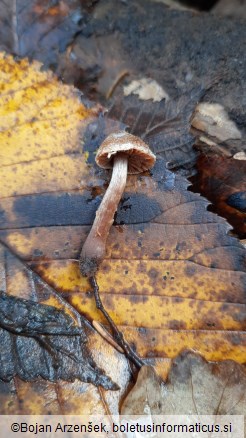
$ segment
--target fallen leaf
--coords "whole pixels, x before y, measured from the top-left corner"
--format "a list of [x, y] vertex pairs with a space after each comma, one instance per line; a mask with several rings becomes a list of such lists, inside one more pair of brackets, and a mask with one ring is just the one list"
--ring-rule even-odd
[[[18, 315], [13, 322], [9, 313], [11, 306], [5, 308], [1, 326], [1, 335], [4, 339], [5, 348], [1, 359], [4, 363], [3, 378], [9, 380], [13, 375], [20, 376], [4, 383], [0, 378], [0, 394], [1, 414], [53, 414], [66, 412], [75, 414], [104, 413], [118, 412], [119, 400], [129, 380], [128, 364], [123, 355], [117, 352], [94, 332], [89, 322], [79, 314], [62, 297], [1, 243], [0, 254], [0, 289], [8, 296], [7, 300]], [[1, 174], [2, 180], [1, 202], [15, 200], [22, 203], [26, 194], [35, 192], [44, 194], [47, 190], [53, 192], [67, 185], [72, 180], [77, 189], [83, 188], [89, 179], [90, 170], [86, 163], [86, 156], [82, 150], [81, 144], [82, 138], [86, 137], [85, 132], [95, 119], [98, 109], [90, 109], [81, 104], [78, 92], [71, 87], [62, 85], [50, 72], [41, 71], [39, 63], [28, 64], [27, 60], [14, 61], [12, 57], [2, 54], [0, 59], [1, 67], [0, 87], [1, 91], [0, 109], [2, 124], [0, 128], [0, 143], [5, 146], [1, 150]], [[53, 314], [58, 325], [60, 317], [66, 322], [72, 321], [76, 330], [82, 331], [88, 342], [77, 336], [67, 339], [65, 335], [54, 336], [49, 321]], [[24, 318], [27, 309], [29, 314], [40, 315], [42, 321], [39, 327]], [[116, 389], [114, 382], [120, 387], [120, 391], [106, 391], [102, 388], [93, 387], [88, 381], [106, 388]], [[15, 341], [15, 348], [10, 352], [18, 354], [18, 359], [9, 354], [10, 339]], [[43, 210], [43, 220], [49, 209], [48, 201], [43, 206], [39, 205], [39, 211]], [[57, 370], [54, 355], [59, 359], [59, 367]], [[19, 212], [16, 217], [25, 212], [19, 204]], [[5, 215], [1, 207], [1, 219]], [[37, 247], [34, 252], [41, 255]], [[45, 314], [48, 318], [46, 325], [44, 318]], [[42, 379], [39, 375], [54, 382]], [[26, 245], [31, 247], [31, 241]], [[57, 217], [58, 210], [53, 217]]]
[[245, 152], [241, 151], [243, 152], [239, 152], [234, 155], [233, 158], [239, 160], [246, 160], [246, 156]]
[[47, 66], [56, 67], [60, 53], [63, 53], [76, 34], [82, 28], [82, 12], [80, 6], [80, 2], [76, 0], [72, 0], [68, 2], [62, 1], [53, 2], [49, 0], [42, 1], [38, 0], [33, 1], [28, 0], [23, 3], [21, 0], [11, 0], [7, 1], [1, 0], [0, 5], [0, 49], [21, 57], [27, 56], [31, 59], [36, 59], [42, 62]]
[[98, 94], [104, 99], [109, 99], [118, 85], [130, 71], [129, 62], [121, 47], [120, 42], [117, 37], [113, 38], [109, 35], [97, 37], [96, 35], [89, 38], [83, 34], [79, 34], [69, 48], [64, 56], [60, 57], [60, 62], [58, 72], [64, 79], [67, 83], [72, 83], [86, 94], [91, 99], [98, 100]]
[[82, 327], [78, 327], [70, 316], [51, 306], [40, 304], [33, 301], [14, 297], [0, 291], [0, 337], [3, 350], [0, 356], [0, 380], [9, 381], [18, 375], [23, 381], [31, 381], [36, 379], [40, 376], [46, 380], [55, 381], [62, 380], [73, 381], [77, 378], [82, 381], [100, 385], [107, 389], [119, 389], [96, 365], [91, 358], [89, 350], [86, 345], [87, 339]]
[[228, 220], [234, 228], [234, 232], [242, 238], [245, 236], [246, 230], [245, 216], [246, 206], [246, 181], [245, 177], [246, 165], [245, 160], [240, 160], [232, 158], [226, 158], [223, 156], [211, 153], [204, 155], [203, 153], [199, 158], [197, 164], [197, 174], [192, 181], [193, 183], [192, 190], [198, 191], [213, 203], [211, 209], [222, 216], [228, 219]]
[[242, 20], [242, 19], [246, 19], [245, 6], [245, 0], [237, 0], [232, 3], [230, 0], [218, 0], [220, 1], [216, 2], [212, 10], [214, 14], [217, 14], [221, 16], [226, 16], [236, 18]]
[[200, 100], [205, 93], [206, 89], [210, 85], [202, 84], [201, 86], [193, 88], [176, 100], [162, 101], [158, 103], [154, 102], [143, 102], [133, 96], [129, 96], [127, 101], [116, 101], [110, 108], [108, 116], [118, 120], [129, 126], [132, 133], [143, 138], [159, 156], [163, 157], [168, 164], [169, 169], [186, 165], [195, 162], [198, 153], [192, 147], [195, 141], [195, 137], [190, 132], [190, 120], [198, 100]]
[[[207, 200], [187, 190], [188, 180], [167, 170], [163, 159], [159, 157], [151, 174], [129, 176], [125, 193], [119, 207], [108, 239], [106, 257], [101, 266], [97, 276], [103, 302], [112, 317], [122, 330], [126, 338], [139, 354], [155, 365], [161, 375], [166, 375], [171, 359], [185, 348], [196, 350], [208, 360], [232, 359], [242, 363], [245, 359], [246, 338], [245, 333], [246, 308], [245, 303], [245, 249], [237, 240], [227, 234], [229, 227], [223, 219], [207, 211]], [[0, 238], [38, 277], [73, 308], [90, 319], [102, 322], [101, 316], [96, 308], [89, 282], [79, 274], [78, 257], [89, 230], [109, 178], [108, 172], [99, 170], [93, 160], [94, 154], [101, 141], [109, 131], [119, 129], [120, 124], [113, 123], [102, 115], [97, 119], [95, 110], [86, 109], [75, 99], [78, 104], [78, 111], [71, 111], [72, 106], [68, 95], [61, 104], [69, 109], [62, 122], [70, 124], [70, 116], [75, 119], [68, 151], [59, 129], [55, 130], [41, 158], [35, 157], [37, 137], [29, 146], [29, 159], [21, 162], [25, 149], [21, 141], [12, 144], [12, 154], [7, 164], [1, 167], [3, 186], [1, 202], [1, 225]], [[129, 378], [129, 371], [123, 355], [115, 351], [96, 334], [96, 340], [90, 334], [88, 342], [96, 362], [121, 388], [120, 395], [109, 391], [104, 395], [112, 412], [117, 412], [120, 398], [126, 389]], [[8, 274], [8, 292], [18, 295], [22, 269], [15, 268], [13, 278]], [[76, 405], [78, 393], [68, 388], [73, 393], [71, 406], [64, 405], [64, 409], [80, 412], [82, 400]], [[93, 390], [94, 405], [89, 403], [87, 409], [94, 412], [103, 410], [98, 393]], [[59, 157], [53, 154], [56, 141], [60, 147]], [[85, 392], [84, 400], [92, 395]], [[21, 103], [24, 112], [25, 101], [21, 99]], [[17, 156], [18, 147], [22, 155]], [[13, 134], [18, 127], [12, 127]], [[12, 92], [13, 105], [15, 98]]]
[[181, 10], [191, 10], [195, 11], [195, 9], [193, 9], [187, 5], [182, 5], [179, 1], [171, 0], [152, 0], [160, 3], [164, 3], [167, 6], [174, 9]]
[[208, 134], [222, 142], [227, 140], [234, 139], [241, 139], [242, 135], [236, 125], [229, 117], [225, 109], [222, 105], [213, 103], [199, 103], [196, 108], [193, 117], [191, 121], [191, 125], [195, 128]]
[[220, 363], [210, 363], [206, 361], [201, 357], [190, 352], [184, 352], [173, 361], [165, 385], [156, 374], [153, 367], [144, 366], [140, 370], [136, 384], [124, 401], [121, 410], [121, 415], [141, 415], [145, 414], [158, 415], [245, 415], [246, 411], [246, 373], [244, 367], [232, 361], [224, 361]]
[[124, 86], [124, 95], [127, 96], [131, 94], [135, 94], [138, 95], [140, 100], [152, 100], [155, 102], [159, 102], [164, 99], [167, 101], [169, 100], [169, 97], [167, 93], [156, 81], [151, 79], [152, 78], [142, 78], [138, 80], [134, 80], [126, 86]]
[[[74, 339], [67, 340], [62, 336], [24, 337], [20, 339], [15, 336], [16, 346], [12, 345], [11, 352], [18, 353], [13, 363], [8, 347], [9, 342], [6, 338], [6, 331], [1, 357], [1, 365], [3, 360], [5, 367], [0, 371], [5, 373], [4, 380], [9, 380], [12, 374], [19, 374], [9, 382], [0, 379], [0, 392], [1, 414], [28, 414], [32, 415], [69, 413], [74, 414], [88, 414], [109, 413], [105, 409], [106, 404], [110, 413], [118, 412], [119, 399], [124, 391], [129, 379], [128, 365], [123, 355], [118, 353], [95, 333], [86, 319], [82, 317], [53, 289], [5, 248], [1, 246], [0, 252], [1, 282], [1, 288], [8, 292], [10, 300], [12, 296], [15, 304], [17, 296], [26, 299], [39, 303], [42, 309], [49, 307], [60, 309], [68, 316], [64, 319], [71, 320], [77, 329], [82, 330], [87, 339], [87, 343], [81, 345]], [[84, 381], [87, 374], [87, 380], [94, 380], [94, 384], [110, 388], [114, 379], [120, 387], [119, 391], [106, 391]], [[60, 362], [57, 370], [54, 352], [55, 352]], [[78, 362], [71, 359], [71, 354], [77, 354]], [[90, 352], [89, 357], [85, 358], [86, 351]], [[1, 338], [3, 341], [3, 330], [1, 330]], [[40, 343], [46, 347], [40, 349]], [[19, 322], [22, 315], [18, 315]], [[103, 374], [110, 375], [111, 379]], [[51, 354], [48, 354], [49, 346]], [[21, 300], [22, 305], [26, 303]], [[108, 362], [110, 357], [110, 367]]]

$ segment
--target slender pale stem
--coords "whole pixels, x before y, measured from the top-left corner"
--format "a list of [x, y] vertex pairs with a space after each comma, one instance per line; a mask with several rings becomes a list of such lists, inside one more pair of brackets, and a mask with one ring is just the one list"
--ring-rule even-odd
[[91, 229], [83, 246], [80, 257], [80, 268], [82, 275], [89, 277], [93, 276], [96, 272], [100, 263], [105, 256], [106, 246], [106, 241], [111, 227], [113, 223], [115, 213], [125, 188], [127, 176], [128, 162], [128, 158], [123, 154], [120, 153], [115, 156], [111, 180], [103, 199], [96, 213], [95, 219]]

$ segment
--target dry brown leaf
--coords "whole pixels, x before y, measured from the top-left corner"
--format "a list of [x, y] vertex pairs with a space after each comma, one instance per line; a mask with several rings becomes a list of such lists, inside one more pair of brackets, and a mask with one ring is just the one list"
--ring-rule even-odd
[[124, 95], [127, 96], [131, 94], [135, 94], [138, 95], [140, 100], [152, 100], [155, 102], [159, 102], [164, 99], [167, 101], [169, 100], [169, 97], [167, 93], [157, 82], [158, 81], [153, 80], [150, 78], [142, 78], [138, 80], [134, 80], [124, 87]]
[[153, 367], [146, 366], [142, 367], [139, 373], [137, 381], [134, 387], [124, 401], [121, 410], [121, 415], [142, 415], [147, 413], [151, 415], [246, 415], [246, 375], [245, 368], [231, 361], [226, 361], [219, 363], [211, 363], [207, 362], [199, 356], [192, 353], [185, 352], [174, 360], [168, 375], [167, 382], [164, 384], [156, 374]]
[[117, 85], [121, 82], [131, 69], [129, 62], [121, 47], [120, 43], [117, 37], [114, 38], [110, 35], [91, 36], [91, 38], [82, 35], [78, 35], [67, 51], [66, 55], [60, 61], [59, 72], [64, 78], [66, 82], [75, 84], [78, 88], [82, 89], [85, 94], [95, 98], [99, 95], [107, 99], [111, 96]]
[[199, 103], [196, 108], [193, 117], [191, 121], [191, 125], [195, 128], [199, 130], [204, 132], [209, 135], [216, 138], [219, 142], [223, 142], [227, 140], [236, 139], [241, 139], [242, 135], [233, 120], [230, 119], [225, 109], [222, 105], [213, 103]]

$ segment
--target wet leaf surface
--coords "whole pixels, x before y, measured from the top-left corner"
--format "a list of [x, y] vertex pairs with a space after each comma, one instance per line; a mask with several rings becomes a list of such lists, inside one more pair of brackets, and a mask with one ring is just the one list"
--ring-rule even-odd
[[[1, 244], [0, 255], [0, 288], [3, 292], [1, 311], [1, 336], [4, 347], [1, 352], [1, 377], [6, 381], [0, 380], [0, 396], [1, 414], [19, 413], [23, 414], [92, 413], [111, 413], [118, 412], [119, 400], [127, 385], [130, 377], [128, 364], [123, 355], [117, 352], [100, 337], [92, 328], [89, 322], [64, 300], [58, 292], [33, 272], [23, 260]], [[40, 71], [40, 65], [35, 62], [30, 67], [26, 60], [16, 62], [9, 56], [1, 55], [1, 95], [0, 108], [2, 125], [0, 129], [1, 152], [1, 202], [17, 201], [17, 209], [13, 212], [12, 221], [24, 215], [24, 220], [32, 215], [37, 208], [43, 213], [31, 229], [37, 231], [45, 216], [44, 210], [48, 203], [42, 205], [34, 202], [25, 215], [25, 205], [21, 202], [26, 194], [40, 193], [40, 197], [47, 190], [53, 192], [75, 176], [74, 185], [79, 189], [93, 183], [93, 177], [89, 180], [90, 170], [86, 164], [86, 158], [81, 145], [85, 130], [94, 121], [99, 109], [90, 109], [81, 104], [78, 93], [74, 89], [61, 85], [52, 74]], [[1, 219], [6, 220], [6, 213], [1, 205]], [[40, 257], [39, 245], [34, 249], [34, 253]], [[83, 181], [83, 166], [88, 172]], [[71, 325], [74, 335], [66, 333]], [[13, 225], [9, 217], [7, 229]], [[102, 387], [95, 387], [91, 382]], [[59, 168], [62, 172], [58, 177]], [[60, 332], [59, 336], [53, 332]], [[33, 101], [33, 92], [36, 97]], [[74, 159], [77, 163], [74, 168]]]
[[[127, 363], [122, 355], [118, 353], [96, 334], [86, 319], [82, 317], [70, 306], [46, 283], [5, 248], [1, 246], [0, 260], [1, 272], [1, 288], [7, 292], [8, 310], [1, 305], [1, 322], [4, 315], [5, 329], [0, 328], [1, 344], [1, 368], [0, 391], [1, 414], [45, 414], [72, 413], [83, 414], [105, 412], [105, 404], [110, 412], [114, 412], [118, 410], [119, 399], [124, 391], [129, 379], [129, 372]], [[34, 314], [36, 319], [42, 314], [42, 319], [37, 327], [36, 321], [29, 322], [29, 317]], [[64, 335], [64, 325], [68, 332], [80, 333], [80, 336]], [[49, 325], [55, 317], [57, 327]], [[116, 391], [115, 381], [121, 389]], [[6, 332], [6, 322], [11, 330]], [[59, 337], [54, 334], [55, 330], [60, 332]], [[15, 318], [15, 322], [11, 323], [11, 315]], [[27, 308], [29, 315], [24, 315]], [[102, 388], [94, 387], [101, 384]], [[110, 367], [107, 365], [110, 357]], [[2, 297], [6, 301], [6, 294]], [[115, 391], [108, 391], [111, 387]], [[93, 385], [85, 382], [93, 382]]]
[[185, 167], [194, 162], [196, 157], [196, 151], [191, 148], [195, 142], [195, 138], [190, 132], [190, 125], [189, 121], [195, 108], [196, 104], [202, 97], [209, 86], [204, 84], [203, 86], [197, 87], [191, 90], [178, 99], [166, 102], [156, 103], [149, 102], [143, 104], [141, 100], [131, 96], [124, 100], [117, 100], [112, 105], [108, 113], [109, 117], [116, 118], [128, 126], [131, 132], [135, 135], [142, 137], [151, 147], [155, 154], [162, 157], [166, 161], [169, 168]]
[[54, 307], [37, 303], [32, 301], [14, 297], [1, 292], [0, 297], [0, 335], [2, 351], [0, 357], [0, 380], [9, 381], [17, 375], [24, 381], [36, 380], [40, 376], [47, 380], [55, 381], [59, 380], [72, 381], [77, 378], [85, 382], [90, 382], [96, 385], [101, 385], [106, 389], [120, 389], [110, 379], [106, 377], [93, 361], [86, 345], [87, 339], [82, 327], [76, 326], [72, 318]]
[[27, 56], [32, 59], [37, 59], [42, 62], [47, 66], [56, 65], [60, 54], [64, 51], [75, 35], [81, 28], [81, 20], [83, 15], [80, 8], [80, 4], [77, 0], [61, 1], [51, 1], [47, 0], [43, 1], [37, 0], [34, 1], [28, 0], [23, 1], [19, 0], [11, 0], [9, 1], [1, 0], [0, 5], [0, 39], [1, 49], [18, 56], [23, 57]]
[[[187, 347], [199, 352], [208, 360], [231, 359], [241, 363], [245, 361], [246, 340], [245, 331], [245, 250], [236, 239], [227, 235], [229, 228], [223, 219], [207, 211], [207, 201], [195, 194], [187, 191], [188, 183], [185, 179], [166, 170], [166, 161], [171, 169], [183, 166], [189, 175], [197, 155], [193, 150], [194, 136], [189, 131], [190, 118], [196, 103], [201, 100], [222, 104], [241, 132], [245, 134], [245, 110], [241, 96], [245, 70], [244, 59], [244, 25], [213, 17], [175, 11], [143, 0], [119, 4], [118, 8], [112, 8], [112, 1], [102, 1], [95, 5], [94, 13], [84, 4], [82, 10], [77, 2], [26, 2], [24, 7], [18, 2], [0, 3], [1, 27], [0, 40], [4, 49], [21, 56], [35, 57], [56, 70], [65, 80], [76, 84], [90, 96], [107, 103], [110, 108], [109, 117], [104, 117], [102, 108], [91, 108], [85, 101], [81, 104], [78, 93], [58, 82], [50, 72], [43, 72], [36, 61], [30, 69], [27, 60], [16, 62], [5, 54], [0, 57], [0, 142], [5, 146], [0, 152], [1, 197], [0, 202], [0, 238], [3, 243], [1, 265], [1, 287], [10, 297], [15, 296], [61, 309], [75, 321], [75, 327], [84, 326], [88, 341], [86, 346], [95, 363], [109, 378], [94, 376], [95, 382], [110, 386], [113, 381], [121, 387], [120, 391], [105, 391], [80, 380], [86, 366], [76, 366], [70, 354], [71, 344], [65, 336], [44, 335], [64, 365], [57, 371], [53, 355], [34, 338], [19, 336], [14, 350], [21, 356], [24, 347], [31, 352], [27, 362], [15, 363], [15, 369], [7, 372], [8, 376], [29, 371], [31, 379], [39, 374], [55, 381], [49, 382], [39, 378], [34, 382], [24, 382], [17, 376], [9, 382], [0, 381], [1, 413], [116, 413], [130, 378], [129, 366], [123, 355], [117, 352], [93, 331], [89, 323], [80, 314], [102, 321], [96, 309], [89, 284], [80, 276], [77, 259], [109, 180], [109, 174], [94, 165], [95, 150], [108, 133], [128, 125], [131, 131], [144, 137], [159, 156], [152, 173], [129, 178], [126, 192], [118, 209], [108, 242], [106, 259], [97, 275], [103, 302], [131, 345], [164, 377], [170, 366], [170, 360]], [[157, 81], [170, 96], [169, 103], [142, 102], [135, 96], [123, 97], [123, 86], [138, 78], [140, 74]], [[233, 190], [226, 191], [228, 208], [244, 213], [244, 191], [233, 180]], [[222, 363], [224, 375], [231, 373], [245, 382], [236, 364], [230, 362], [228, 367]], [[186, 367], [206, 372], [206, 365], [195, 361]], [[245, 148], [242, 140], [229, 148], [234, 153]], [[68, 376], [68, 371], [78, 378], [71, 382], [56, 380]], [[80, 359], [82, 353], [75, 336], [73, 346]], [[223, 34], [223, 53], [227, 60], [226, 70], [221, 55]], [[62, 351], [60, 340], [66, 344], [67, 357]], [[41, 373], [38, 369], [45, 357], [45, 365]], [[180, 373], [188, 386], [188, 378]], [[214, 77], [207, 77], [208, 70]], [[94, 372], [89, 368], [87, 376]]]
[[246, 411], [246, 398], [245, 394], [246, 384], [246, 377], [245, 368], [231, 361], [225, 361], [221, 363], [211, 363], [207, 362], [199, 356], [189, 352], [184, 352], [175, 359], [168, 374], [167, 382], [164, 384], [156, 374], [152, 367], [142, 367], [139, 373], [137, 382], [124, 401], [121, 410], [121, 415], [141, 415], [148, 413], [152, 415], [196, 415], [245, 415]]
[[0, 294], [0, 327], [14, 334], [17, 334], [29, 336], [46, 335], [83, 336], [82, 330], [74, 325], [74, 321], [67, 315], [51, 306], [40, 304], [30, 300], [26, 300], [12, 296], [10, 296], [1, 291]]
[[[161, 375], [165, 376], [171, 360], [186, 347], [199, 352], [208, 360], [220, 360], [230, 359], [243, 363], [245, 359], [246, 342], [245, 329], [246, 312], [245, 297], [245, 250], [236, 239], [227, 234], [229, 227], [223, 219], [207, 211], [207, 200], [187, 190], [188, 183], [186, 179], [167, 170], [163, 159], [159, 157], [152, 172], [137, 176], [129, 176], [125, 194], [119, 206], [108, 240], [106, 257], [99, 270], [97, 278], [104, 304], [131, 344], [150, 363], [154, 364]], [[32, 110], [31, 102], [22, 124], [11, 128], [11, 133], [17, 140], [10, 143], [4, 156], [5, 161], [0, 170], [2, 174], [1, 221], [0, 235], [2, 242], [41, 278], [43, 282], [78, 312], [93, 320], [104, 322], [96, 308], [89, 282], [80, 275], [77, 259], [109, 180], [109, 173], [96, 168], [93, 157], [101, 139], [111, 131], [119, 129], [119, 124], [111, 121], [96, 110], [87, 108], [78, 102], [71, 90], [65, 87], [72, 95], [61, 96], [56, 105], [50, 103], [48, 108], [41, 92], [41, 102], [35, 101], [41, 115], [35, 122], [37, 136], [29, 136], [29, 149], [25, 147], [25, 137], [18, 137], [18, 131], [22, 126], [23, 132], [31, 126]], [[90, 330], [88, 349], [92, 348], [98, 364], [121, 388], [120, 394], [112, 396], [112, 391], [105, 395], [109, 404], [114, 400], [112, 411], [118, 408], [119, 398], [126, 388], [129, 371], [124, 357], [109, 346], [100, 360], [103, 340], [89, 341], [93, 338]], [[8, 278], [7, 293], [19, 296], [27, 281], [22, 268], [14, 264], [7, 272], [3, 269], [2, 278]], [[8, 86], [10, 91], [15, 85], [13, 70], [20, 75], [24, 61], [16, 64], [8, 57], [4, 63], [9, 66]], [[6, 136], [9, 119], [7, 111], [1, 136], [3, 141], [11, 137]], [[54, 105], [59, 115], [65, 113], [59, 130], [56, 125], [60, 119], [53, 112]], [[7, 93], [10, 104], [14, 106], [16, 90]], [[26, 99], [19, 101], [19, 115], [26, 109]], [[70, 130], [70, 141], [64, 141], [66, 128]], [[47, 141], [41, 128], [46, 120]], [[49, 125], [55, 122], [56, 129], [49, 134]], [[62, 86], [50, 77], [54, 88]], [[94, 400], [95, 410], [103, 408]], [[40, 149], [43, 139], [48, 145]], [[52, 304], [49, 300], [44, 303]]]
[[203, 195], [212, 202], [211, 209], [227, 219], [234, 228], [234, 232], [242, 239], [246, 236], [246, 166], [246, 160], [238, 160], [233, 158], [229, 158], [216, 154], [211, 153], [207, 155], [203, 154], [199, 157], [197, 164], [198, 173], [192, 180], [193, 184], [192, 188], [195, 192], [199, 191]]

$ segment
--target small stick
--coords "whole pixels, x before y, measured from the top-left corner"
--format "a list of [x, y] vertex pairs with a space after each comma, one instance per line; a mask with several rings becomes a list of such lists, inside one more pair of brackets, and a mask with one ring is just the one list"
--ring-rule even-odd
[[128, 70], [123, 70], [123, 71], [119, 73], [119, 74], [115, 79], [109, 89], [106, 94], [106, 98], [107, 100], [111, 97], [114, 92], [115, 89], [124, 77], [129, 74]]
[[95, 298], [97, 308], [100, 310], [108, 322], [112, 330], [114, 338], [116, 341], [124, 351], [129, 360], [130, 360], [134, 363], [136, 367], [140, 368], [144, 365], [144, 361], [138, 357], [136, 353], [134, 352], [130, 346], [125, 340], [122, 333], [120, 331], [106, 310], [103, 305], [100, 297], [98, 284], [94, 276], [89, 278], [89, 280], [93, 288], [93, 290]]
[[94, 320], [93, 320], [92, 324], [96, 331], [111, 345], [119, 352], [124, 354], [124, 350], [116, 343], [112, 336], [98, 321]]

